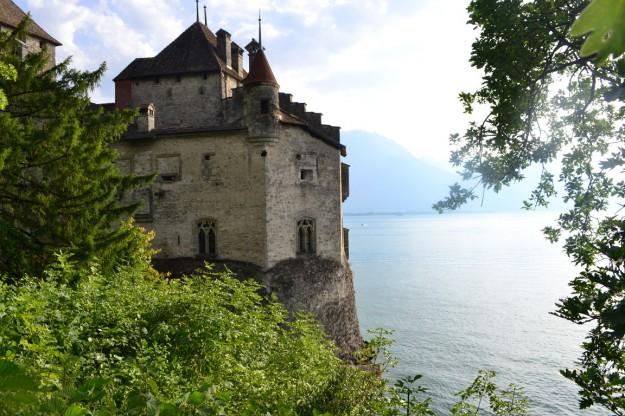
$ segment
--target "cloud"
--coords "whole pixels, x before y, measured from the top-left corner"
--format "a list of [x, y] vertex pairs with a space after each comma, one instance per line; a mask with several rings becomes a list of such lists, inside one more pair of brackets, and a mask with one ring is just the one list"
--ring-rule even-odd
[[[234, 2], [230, 0], [206, 0], [209, 25], [215, 31], [221, 26], [233, 34], [233, 39], [244, 47], [252, 37], [257, 37], [257, 13], [260, 8], [263, 14], [263, 36], [269, 58], [283, 90], [294, 94], [294, 99], [307, 102], [310, 110], [324, 112], [326, 121], [351, 129], [369, 130], [396, 140], [415, 154], [440, 161], [446, 160], [448, 155], [447, 138], [450, 133], [462, 131], [466, 122], [457, 99], [458, 92], [479, 86], [480, 74], [468, 66], [470, 47], [474, 34], [466, 24], [468, 0], [395, 0], [251, 0]], [[77, 68], [92, 69], [105, 60], [110, 68], [99, 90], [94, 92], [94, 99], [110, 102], [113, 98], [113, 85], [111, 79], [135, 58], [155, 55], [195, 20], [195, 2], [188, 0], [17, 0], [19, 5], [32, 11], [34, 18], [65, 45], [59, 49], [58, 57], [72, 55]]]

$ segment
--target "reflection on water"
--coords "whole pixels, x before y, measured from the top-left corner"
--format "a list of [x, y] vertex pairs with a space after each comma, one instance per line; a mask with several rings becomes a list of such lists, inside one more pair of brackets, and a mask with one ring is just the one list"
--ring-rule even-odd
[[555, 214], [522, 213], [518, 214], [458, 214], [439, 216], [347, 216], [345, 222], [350, 231], [350, 261], [354, 271], [360, 322], [363, 329], [383, 327], [395, 330], [396, 344], [393, 350], [402, 362], [392, 375], [424, 374], [423, 383], [428, 386], [438, 412], [447, 415], [455, 393], [469, 385], [480, 369], [497, 370], [499, 385], [511, 382], [524, 386], [531, 400], [534, 415], [608, 415], [600, 409], [582, 411], [577, 408], [577, 387], [559, 374], [559, 369], [575, 365], [586, 330], [550, 314], [556, 301], [570, 292], [567, 283], [576, 273], [559, 245], [551, 245], [544, 239], [540, 230], [554, 220]]

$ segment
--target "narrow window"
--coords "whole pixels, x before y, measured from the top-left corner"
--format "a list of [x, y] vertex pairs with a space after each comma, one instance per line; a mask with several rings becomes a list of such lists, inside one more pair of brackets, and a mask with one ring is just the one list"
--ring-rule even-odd
[[39, 41], [39, 46], [41, 50], [42, 48], [42, 50], [46, 48], [46, 45], [44, 41]]
[[198, 91], [200, 95], [204, 95], [205, 91], [204, 87], [202, 86], [201, 88], [200, 86]]
[[204, 256], [208, 256], [215, 257], [217, 254], [217, 236], [216, 221], [211, 219], [207, 220], [203, 220], [198, 223], [198, 249], [199, 255]]
[[177, 76], [176, 77], [176, 82], [181, 82], [181, 76], [179, 75]]
[[208, 153], [203, 155], [201, 172], [203, 180], [210, 180], [215, 179], [216, 174], [215, 169], [215, 161], [214, 159], [215, 153]]
[[166, 94], [168, 98], [171, 98], [173, 95], [173, 93], [171, 88], [168, 88]]
[[160, 78], [156, 77], [154, 80], [155, 85], [156, 84], [159, 84], [160, 82]]
[[298, 254], [314, 254], [316, 251], [316, 244], [315, 221], [312, 219], [304, 219], [297, 222], [297, 234], [298, 240], [297, 244], [298, 250]]
[[269, 114], [270, 112], [270, 101], [267, 99], [262, 99], [260, 103], [261, 108], [260, 109], [261, 114]]

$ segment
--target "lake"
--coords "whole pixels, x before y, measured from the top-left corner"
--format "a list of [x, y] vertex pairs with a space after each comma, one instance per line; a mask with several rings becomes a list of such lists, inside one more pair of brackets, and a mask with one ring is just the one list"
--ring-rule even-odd
[[446, 415], [455, 399], [454, 394], [470, 385], [480, 369], [496, 370], [498, 385], [504, 386], [511, 382], [523, 386], [532, 402], [532, 415], [605, 415], [610, 414], [598, 408], [582, 411], [578, 409], [576, 385], [558, 374], [560, 369], [573, 367], [581, 352], [580, 346], [587, 330], [550, 314], [558, 299], [570, 293], [567, 283], [576, 273], [559, 244], [551, 245], [544, 238], [540, 229], [552, 223], [557, 213], [470, 214], [383, 216], [345, 216], [345, 224], [350, 230], [350, 261], [355, 274], [356, 297], [363, 335], [369, 328], [384, 327], [395, 331], [393, 351], [401, 363], [390, 376], [423, 374], [422, 384], [428, 388], [438, 414]]

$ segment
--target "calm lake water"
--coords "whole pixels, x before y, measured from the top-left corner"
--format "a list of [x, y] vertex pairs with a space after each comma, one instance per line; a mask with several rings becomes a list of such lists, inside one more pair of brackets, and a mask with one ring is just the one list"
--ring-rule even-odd
[[480, 368], [498, 371], [498, 384], [502, 386], [512, 382], [524, 387], [532, 403], [532, 414], [538, 416], [555, 415], [605, 415], [610, 414], [598, 408], [582, 411], [577, 408], [577, 387], [560, 375], [557, 370], [575, 365], [586, 330], [549, 314], [558, 299], [570, 293], [567, 283], [576, 273], [559, 245], [550, 245], [539, 230], [552, 223], [556, 213], [522, 213], [518, 214], [465, 214], [406, 216], [346, 216], [345, 221], [350, 231], [351, 264], [354, 271], [360, 322], [363, 332], [370, 328], [383, 327], [395, 330], [393, 351], [401, 362], [390, 376], [421, 374], [439, 414], [447, 415], [456, 393], [470, 385]]

